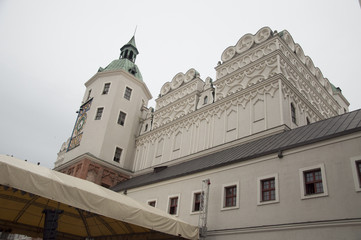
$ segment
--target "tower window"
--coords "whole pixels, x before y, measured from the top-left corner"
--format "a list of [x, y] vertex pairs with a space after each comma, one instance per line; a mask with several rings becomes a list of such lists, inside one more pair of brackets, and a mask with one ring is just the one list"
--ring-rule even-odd
[[310, 123], [310, 121], [308, 117], [306, 117], [306, 122], [308, 126]]
[[88, 92], [87, 100], [89, 100], [91, 96], [91, 92], [92, 90], [91, 88]]
[[146, 124], [145, 127], [144, 131], [145, 133], [148, 129], [148, 124]]
[[116, 148], [114, 156], [114, 160], [113, 158], [114, 161], [119, 163], [120, 162], [121, 152], [122, 154], [122, 149], [117, 147]]
[[120, 111], [118, 119], [118, 123], [119, 125], [124, 126], [125, 123], [126, 113], [125, 113], [121, 111]]
[[291, 116], [292, 122], [296, 124], [296, 119], [297, 121], [296, 116], [296, 110], [292, 102], [291, 104]]
[[204, 104], [203, 102], [204, 105], [208, 103], [208, 96], [205, 96], [204, 99]]
[[132, 91], [132, 89], [128, 87], [126, 87], [124, 94], [124, 98], [128, 100], [130, 100], [131, 95]]
[[104, 108], [102, 107], [101, 107], [97, 109], [97, 114], [96, 112], [95, 120], [100, 120], [101, 119]]
[[133, 51], [130, 51], [129, 58], [129, 60], [133, 61]]
[[104, 88], [102, 94], [108, 94], [110, 87], [110, 83], [106, 83], [104, 86]]
[[128, 50], [126, 50], [124, 56], [124, 58], [127, 58], [128, 54]]

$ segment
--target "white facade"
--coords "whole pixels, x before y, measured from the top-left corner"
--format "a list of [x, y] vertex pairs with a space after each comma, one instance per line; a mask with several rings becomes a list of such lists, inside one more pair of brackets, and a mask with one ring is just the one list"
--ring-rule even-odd
[[[212, 83], [210, 77], [203, 82], [195, 70], [191, 69], [184, 74], [179, 72], [171, 82], [165, 83], [160, 92], [160, 96], [156, 101], [157, 105], [153, 117], [152, 131], [144, 132], [136, 139], [136, 155], [133, 169], [135, 172], [164, 164], [173, 164], [175, 160], [241, 139], [254, 134], [277, 128], [281, 130], [298, 127], [347, 112], [349, 104], [338, 89], [332, 86], [319, 69], [314, 66], [310, 57], [304, 55], [301, 47], [294, 42], [290, 34], [286, 30], [279, 33], [273, 32], [267, 27], [263, 27], [255, 35], [246, 34], [233, 46], [228, 47], [222, 54], [222, 60], [216, 68], [217, 79]], [[292, 119], [291, 103], [295, 109], [295, 120]]]
[[[203, 81], [196, 69], [190, 69], [185, 73], [178, 73], [171, 81], [164, 84], [156, 101], [156, 110], [146, 107], [151, 96], [144, 82], [130, 72], [119, 70], [98, 73], [85, 84], [87, 88], [84, 97], [84, 104], [91, 98], [91, 107], [87, 114], [92, 118], [84, 127], [81, 144], [62, 155], [60, 152], [56, 165], [60, 168], [83, 154], [89, 154], [127, 171], [131, 179], [112, 188], [141, 202], [149, 203], [190, 223], [197, 225], [199, 220], [197, 193], [201, 192], [202, 179], [210, 179], [207, 239], [346, 239], [358, 239], [361, 234], [361, 177], [356, 168], [361, 161], [361, 132], [355, 126], [345, 133], [300, 144], [261, 155], [254, 156], [196, 172], [197, 164], [187, 166], [195, 168], [176, 176], [177, 168], [185, 168], [184, 164], [201, 158], [205, 161], [211, 155], [284, 133], [294, 133], [299, 127], [321, 123], [331, 118], [338, 119], [337, 126], [342, 125], [342, 116], [352, 123], [352, 113], [347, 113], [349, 104], [339, 89], [328, 81], [287, 31], [276, 32], [265, 26], [255, 34], [246, 34], [234, 45], [225, 49], [216, 68], [216, 81], [208, 77]], [[125, 126], [118, 126], [119, 111], [126, 113]], [[116, 147], [123, 149], [119, 163], [114, 162]], [[127, 87], [132, 89], [131, 101], [124, 99], [124, 92]], [[97, 109], [104, 107], [101, 121], [95, 120]], [[105, 85], [111, 83], [107, 95], [102, 95]], [[262, 142], [262, 146], [251, 145], [256, 150], [264, 145], [272, 145], [272, 142]], [[166, 175], [153, 183], [151, 177]], [[309, 176], [313, 176], [314, 182], [306, 182]], [[293, 139], [305, 137], [296, 134]], [[273, 186], [269, 192], [265, 186]], [[215, 162], [221, 159], [209, 158]], [[309, 126], [303, 130], [311, 131]], [[312, 138], [312, 133], [306, 137]]]
[[[355, 187], [354, 181], [359, 182], [357, 175], [352, 174], [355, 169], [354, 160], [361, 161], [361, 132], [351, 135], [297, 148], [283, 152], [283, 158], [279, 158], [276, 154], [266, 156], [214, 169], [132, 189], [127, 189], [127, 194], [137, 200], [144, 202], [151, 200], [156, 200], [156, 207], [165, 211], [169, 212], [169, 198], [173, 196], [179, 196], [177, 217], [192, 224], [198, 225], [199, 216], [198, 212], [192, 212], [192, 207], [194, 203], [194, 192], [201, 192], [201, 183], [203, 179], [210, 179], [208, 214], [208, 234], [207, 239], [302, 239], [306, 236], [311, 239], [358, 239], [361, 234], [361, 192], [359, 186]], [[321, 169], [324, 193], [306, 196], [304, 188], [304, 172], [312, 169]], [[260, 180], [274, 178], [276, 182], [276, 197], [274, 201], [260, 202]], [[224, 187], [237, 185], [237, 198], [235, 207], [224, 207]]]

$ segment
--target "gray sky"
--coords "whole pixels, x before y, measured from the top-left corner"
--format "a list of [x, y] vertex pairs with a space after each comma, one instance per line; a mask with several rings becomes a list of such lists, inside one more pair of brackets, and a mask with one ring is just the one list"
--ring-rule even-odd
[[163, 84], [172, 79], [179, 71], [184, 73], [191, 68], [195, 68], [204, 80], [208, 76], [216, 79], [214, 69], [224, 49], [235, 44], [246, 33], [255, 34], [261, 27], [268, 26], [273, 30], [288, 30], [296, 43], [300, 44], [306, 55], [310, 56], [314, 63], [331, 82], [342, 89], [344, 95], [351, 103], [350, 110], [361, 109], [361, 10], [358, 0], [311, 0], [295, 1], [291, 0], [219, 1], [201, 1], [193, 0], [171, 1], [98, 1], [0, 0], [0, 154], [7, 154], [52, 168], [62, 143], [70, 136], [76, 119], [76, 112], [79, 107], [85, 90], [84, 83], [94, 75], [100, 66], [105, 67], [113, 60], [119, 57], [121, 47], [130, 40], [137, 25], [136, 43], [140, 53], [136, 62], [153, 96], [150, 106], [155, 106], [154, 100], [158, 95]]

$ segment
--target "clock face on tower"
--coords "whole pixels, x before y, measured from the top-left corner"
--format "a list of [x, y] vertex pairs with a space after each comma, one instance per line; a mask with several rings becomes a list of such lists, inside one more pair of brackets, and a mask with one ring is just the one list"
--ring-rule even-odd
[[76, 129], [79, 133], [83, 128], [84, 125], [86, 121], [86, 112], [80, 119], [77, 124]]
[[91, 98], [90, 100], [81, 106], [79, 111], [77, 120], [75, 125], [73, 131], [69, 145], [67, 151], [69, 151], [74, 148], [80, 145], [81, 140], [82, 138], [84, 126], [85, 126], [87, 118], [87, 112], [90, 108], [92, 100]]

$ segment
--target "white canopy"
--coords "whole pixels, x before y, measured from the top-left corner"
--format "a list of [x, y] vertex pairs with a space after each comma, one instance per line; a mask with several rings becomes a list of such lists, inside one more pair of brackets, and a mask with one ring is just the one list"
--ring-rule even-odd
[[126, 236], [130, 239], [138, 239], [133, 236], [139, 236], [139, 239], [162, 239], [171, 237], [170, 235], [188, 239], [198, 239], [198, 228], [182, 221], [160, 210], [138, 202], [129, 197], [84, 180], [77, 178], [8, 156], [0, 155], [0, 232], [9, 229], [14, 233], [21, 233], [29, 236], [40, 237], [44, 227], [44, 209], [62, 210], [58, 222], [58, 233], [65, 239], [83, 239], [88, 238], [99, 239], [112, 236]]

